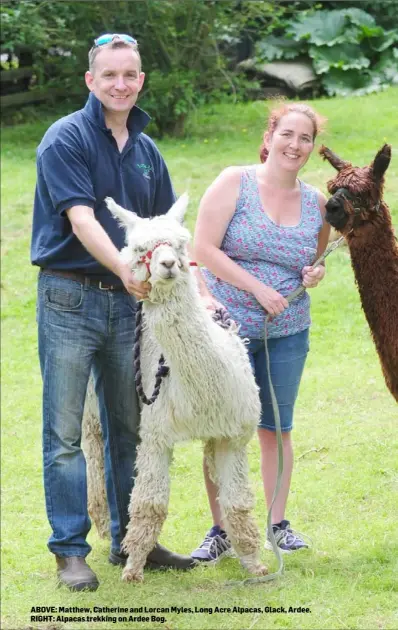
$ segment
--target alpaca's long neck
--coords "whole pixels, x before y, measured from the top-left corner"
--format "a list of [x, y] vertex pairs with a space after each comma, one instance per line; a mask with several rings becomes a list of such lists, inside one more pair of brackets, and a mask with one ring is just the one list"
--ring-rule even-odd
[[373, 222], [364, 225], [347, 238], [350, 250], [352, 264], [364, 311], [376, 343], [384, 336], [386, 330], [390, 330], [389, 318], [395, 318], [398, 322], [398, 247], [394, 235], [388, 210], [385, 206], [381, 208], [382, 214]]
[[[181, 352], [186, 350], [186, 361], [195, 364], [196, 359], [195, 354], [200, 351], [202, 353], [206, 352], [206, 347], [211, 350], [211, 341], [209, 336], [206, 332], [207, 328], [203, 321], [205, 313], [195, 278], [191, 272], [173, 286], [172, 290], [164, 301], [159, 301], [155, 303], [148, 302], [144, 304], [144, 309], [146, 324], [151, 333], [157, 340], [168, 363], [174, 363], [174, 357], [176, 362], [176, 369], [181, 361]], [[192, 348], [196, 349], [192, 353]]]

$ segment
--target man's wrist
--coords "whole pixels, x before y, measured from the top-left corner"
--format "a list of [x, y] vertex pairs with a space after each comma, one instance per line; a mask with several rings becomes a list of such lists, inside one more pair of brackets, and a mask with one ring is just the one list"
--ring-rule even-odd
[[121, 260], [119, 256], [118, 256], [116, 260], [112, 269], [113, 273], [119, 277], [122, 278], [123, 274], [125, 273], [126, 267], [126, 263], [125, 263]]

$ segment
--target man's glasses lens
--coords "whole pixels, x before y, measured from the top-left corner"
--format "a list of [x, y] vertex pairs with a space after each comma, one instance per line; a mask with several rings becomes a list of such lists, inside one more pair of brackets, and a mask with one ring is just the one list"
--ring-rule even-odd
[[115, 39], [120, 39], [123, 41], [133, 44], [137, 44], [137, 40], [129, 35], [125, 34], [104, 34], [95, 39], [94, 42], [95, 46], [101, 46], [107, 44], [111, 42]]

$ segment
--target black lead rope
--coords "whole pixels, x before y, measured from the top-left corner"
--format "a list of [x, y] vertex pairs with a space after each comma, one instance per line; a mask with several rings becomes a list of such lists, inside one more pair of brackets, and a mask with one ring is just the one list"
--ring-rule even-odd
[[219, 325], [221, 327], [227, 330], [230, 329], [233, 324], [233, 323], [230, 316], [228, 312], [225, 308], [218, 308], [213, 312], [212, 317], [213, 321]]
[[140, 352], [140, 340], [142, 329], [142, 310], [143, 302], [138, 302], [137, 306], [135, 322], [134, 352], [135, 381], [137, 393], [143, 404], [152, 405], [158, 397], [162, 380], [169, 372], [169, 367], [163, 364], [166, 362], [162, 354], [158, 363], [158, 367], [155, 378], [155, 387], [149, 400], [143, 391]]
[[[157, 371], [155, 377], [155, 384], [154, 389], [150, 398], [147, 397], [143, 389], [140, 354], [140, 342], [142, 330], [142, 320], [143, 316], [142, 312], [143, 302], [138, 302], [137, 306], [135, 322], [134, 351], [135, 382], [136, 386], [136, 390], [139, 397], [143, 404], [152, 405], [156, 400], [159, 394], [162, 379], [169, 374], [170, 369], [165, 363], [165, 359], [162, 354], [159, 360]], [[232, 325], [232, 321], [228, 312], [223, 307], [215, 310], [212, 316], [213, 320], [224, 329], [229, 329]]]

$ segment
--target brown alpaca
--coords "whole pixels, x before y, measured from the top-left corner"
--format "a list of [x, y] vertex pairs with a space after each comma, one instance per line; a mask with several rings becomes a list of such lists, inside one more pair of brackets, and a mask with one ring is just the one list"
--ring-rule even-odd
[[384, 175], [391, 158], [391, 147], [385, 144], [370, 165], [362, 168], [353, 166], [341, 159], [326, 147], [322, 146], [319, 153], [339, 172], [335, 178], [328, 182], [327, 187], [332, 196], [326, 204], [326, 220], [346, 238], [350, 251], [352, 264], [361, 299], [363, 309], [372, 334], [381, 363], [386, 385], [398, 402], [398, 248], [392, 225], [389, 209], [382, 199]]

